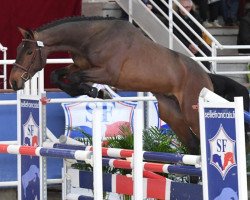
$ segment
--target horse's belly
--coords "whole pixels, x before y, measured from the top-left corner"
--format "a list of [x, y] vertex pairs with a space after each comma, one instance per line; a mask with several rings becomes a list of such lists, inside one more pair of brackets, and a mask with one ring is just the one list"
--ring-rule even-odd
[[126, 90], [140, 91], [144, 92], [163, 93], [172, 93], [172, 84], [169, 84], [165, 82], [167, 81], [162, 81], [158, 79], [154, 79], [153, 75], [152, 77], [143, 79], [138, 77], [139, 78], [127, 79], [129, 78], [119, 79], [119, 81], [117, 83], [116, 87]]

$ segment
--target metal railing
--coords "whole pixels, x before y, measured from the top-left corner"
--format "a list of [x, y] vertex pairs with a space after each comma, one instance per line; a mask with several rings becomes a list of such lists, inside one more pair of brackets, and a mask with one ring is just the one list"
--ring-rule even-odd
[[[4, 80], [3, 81], [3, 89], [7, 89], [7, 81], [6, 83], [7, 77], [7, 64], [3, 64], [2, 75], [0, 75], [0, 79]], [[3, 55], [3, 60], [7, 60], [7, 47], [4, 47], [0, 42], [0, 51], [2, 51]]]
[[[177, 0], [169, 0], [168, 3], [164, 0], [149, 0], [150, 3], [158, 10], [162, 17], [169, 21], [169, 25], [167, 26], [150, 10], [147, 7], [141, 0], [116, 0], [119, 6], [129, 15], [130, 21], [134, 20], [140, 27], [152, 40], [161, 44], [166, 47], [187, 55], [192, 57], [207, 71], [208, 71], [203, 65], [200, 61], [209, 61], [212, 63], [211, 72], [219, 74], [250, 74], [250, 70], [244, 71], [240, 70], [230, 71], [219, 71], [217, 65], [219, 63], [225, 62], [228, 63], [248, 63], [250, 60], [250, 56], [218, 56], [218, 50], [235, 49], [250, 49], [250, 45], [223, 45], [184, 8]], [[211, 53], [211, 56], [207, 56], [198, 46], [197, 49], [204, 57], [198, 57], [194, 58], [194, 54], [173, 34], [173, 28], [179, 31], [183, 36], [186, 39], [195, 46], [197, 46], [190, 38], [187, 34], [180, 29], [173, 21], [173, 16], [180, 20], [197, 38]], [[178, 14], [173, 8], [174, 6], [183, 11], [200, 29], [211, 41], [211, 47], [195, 32], [192, 29]], [[160, 1], [170, 12], [166, 13], [156, 4]]]

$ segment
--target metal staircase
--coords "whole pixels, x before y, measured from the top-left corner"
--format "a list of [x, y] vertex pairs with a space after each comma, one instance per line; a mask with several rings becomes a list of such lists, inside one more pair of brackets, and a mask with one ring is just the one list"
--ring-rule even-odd
[[169, 33], [169, 29], [158, 19], [154, 13], [149, 10], [143, 3], [142, 1], [134, 0], [116, 0], [117, 3], [136, 23], [152, 40], [168, 48], [170, 48], [174, 50], [189, 56], [192, 56], [191, 52], [174, 36], [173, 39], [173, 45], [171, 48], [170, 44], [171, 44]]
[[[176, 37], [172, 33], [173, 27], [178, 28], [172, 21], [173, 13], [177, 18], [176, 13], [172, 8], [172, 4], [174, 4], [184, 11], [187, 12], [180, 4], [177, 0], [169, 0], [168, 4], [163, 0], [149, 0], [152, 5], [158, 9], [163, 16], [169, 20], [169, 27], [167, 27], [158, 19], [156, 15], [147, 8], [141, 0], [115, 0], [118, 5], [128, 14], [131, 21], [133, 20], [152, 40], [164, 46], [173, 50], [184, 54], [197, 60], [201, 67], [203, 67], [206, 71], [206, 69], [200, 61], [203, 59], [198, 58], [194, 58], [194, 56], [184, 44]], [[239, 82], [245, 84], [247, 80], [245, 75], [250, 73], [250, 71], [245, 67], [250, 60], [250, 57], [244, 56], [241, 58], [237, 53], [233, 54], [227, 52], [237, 52], [237, 49], [242, 48], [250, 48], [250, 46], [237, 45], [230, 43], [231, 44], [224, 43], [224, 45], [217, 40], [218, 37], [214, 37], [213, 31], [211, 32], [207, 30], [200, 24], [188, 13], [186, 13], [189, 18], [195, 22], [198, 27], [207, 35], [212, 42], [210, 49], [211, 53], [213, 59], [210, 60], [212, 64], [212, 72], [219, 74], [223, 74], [230, 77]], [[170, 10], [168, 16], [159, 9], [155, 3], [155, 2], [160, 1]], [[223, 57], [220, 57], [220, 62], [215, 59], [218, 55]], [[204, 45], [208, 45], [202, 40], [202, 41], [198, 38]], [[185, 33], [182, 33], [187, 40], [189, 36], [185, 36]], [[205, 55], [200, 52], [205, 58]], [[191, 44], [192, 41], [189, 40]]]

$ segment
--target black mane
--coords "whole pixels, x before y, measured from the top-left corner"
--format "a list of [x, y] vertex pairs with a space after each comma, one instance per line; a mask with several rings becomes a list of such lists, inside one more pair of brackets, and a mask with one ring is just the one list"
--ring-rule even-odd
[[65, 23], [70, 22], [74, 22], [88, 20], [88, 21], [93, 20], [113, 20], [118, 18], [110, 17], [105, 17], [95, 16], [91, 17], [79, 16], [74, 16], [72, 17], [68, 17], [56, 20], [48, 23], [41, 26], [36, 29], [37, 32], [42, 31], [49, 28]]

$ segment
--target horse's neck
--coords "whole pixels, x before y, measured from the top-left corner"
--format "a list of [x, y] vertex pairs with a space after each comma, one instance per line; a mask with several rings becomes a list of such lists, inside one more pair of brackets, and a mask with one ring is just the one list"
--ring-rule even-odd
[[38, 40], [41, 40], [45, 45], [49, 54], [55, 52], [73, 52], [77, 53], [80, 49], [81, 45], [81, 38], [77, 37], [80, 34], [70, 26], [68, 28], [66, 25], [64, 29], [62, 26], [56, 26], [56, 27], [48, 29], [46, 29], [38, 33]]

